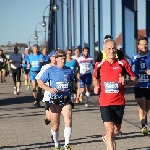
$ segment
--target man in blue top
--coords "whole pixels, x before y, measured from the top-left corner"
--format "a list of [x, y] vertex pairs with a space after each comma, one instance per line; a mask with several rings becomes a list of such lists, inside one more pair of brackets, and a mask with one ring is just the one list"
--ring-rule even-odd
[[25, 85], [27, 85], [27, 90], [31, 89], [30, 88], [30, 79], [29, 75], [30, 69], [31, 68], [27, 67], [27, 61], [30, 54], [30, 52], [29, 48], [25, 48], [24, 54], [22, 54], [22, 60], [23, 58], [22, 65], [24, 71]]
[[135, 70], [134, 72], [138, 80], [138, 84], [135, 86], [134, 90], [135, 98], [137, 102], [139, 109], [139, 116], [142, 127], [142, 134], [146, 135], [148, 134], [147, 125], [147, 114], [150, 108], [150, 54], [148, 51], [148, 39], [145, 37], [140, 37], [138, 40], [138, 45], [139, 53], [134, 56], [133, 57], [130, 62], [131, 65], [135, 64]]
[[37, 83], [35, 78], [36, 76], [40, 71], [43, 64], [42, 61], [43, 63], [43, 55], [38, 53], [38, 45], [34, 44], [32, 50], [33, 50], [33, 54], [30, 54], [27, 61], [28, 63], [29, 66], [30, 64], [30, 79], [32, 83], [33, 91], [33, 96], [35, 100], [33, 104], [34, 107], [40, 107], [40, 98], [42, 90], [41, 88], [38, 88], [38, 92], [37, 93], [36, 86], [37, 88]]
[[43, 59], [43, 63], [44, 65], [49, 63], [50, 61], [50, 59], [47, 53], [46, 47], [44, 47], [44, 49], [42, 51]]
[[[59, 133], [60, 115], [62, 113], [64, 117], [65, 127], [64, 132], [65, 142], [64, 149], [67, 150], [71, 150], [70, 146], [69, 146], [72, 129], [72, 113], [71, 98], [72, 90], [74, 86], [73, 84], [74, 79], [73, 72], [70, 68], [63, 66], [65, 65], [66, 57], [66, 53], [62, 50], [58, 50], [56, 53], [55, 57], [56, 59], [56, 66], [53, 66], [46, 70], [42, 75], [40, 79], [39, 86], [44, 89], [50, 92], [49, 97], [50, 101], [48, 102], [50, 103], [49, 107], [50, 117], [51, 115], [52, 131], [53, 139], [55, 143], [55, 148], [56, 150], [60, 150], [60, 146], [58, 140]], [[50, 86], [49, 86], [45, 84], [48, 80], [50, 82]]]

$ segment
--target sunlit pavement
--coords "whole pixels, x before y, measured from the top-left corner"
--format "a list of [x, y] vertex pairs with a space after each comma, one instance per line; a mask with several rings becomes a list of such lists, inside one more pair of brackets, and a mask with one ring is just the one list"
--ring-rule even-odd
[[[41, 108], [34, 108], [31, 106], [33, 101], [32, 94], [32, 90], [28, 91], [26, 89], [23, 82], [22, 83], [21, 92], [19, 96], [13, 94], [12, 78], [7, 78], [7, 83], [1, 83], [0, 86], [0, 149], [9, 150], [30, 150], [34, 149], [47, 150], [54, 150], [54, 145], [51, 141], [50, 125], [46, 126], [44, 123], [44, 104], [45, 103], [41, 102]], [[102, 141], [101, 136], [105, 131], [100, 115], [100, 113], [97, 101], [99, 96], [94, 95], [90, 97], [91, 106], [87, 108], [85, 108], [83, 103], [75, 105], [75, 109], [73, 109], [73, 131], [71, 140], [72, 150], [106, 150], [105, 143]], [[142, 135], [140, 125], [138, 118], [137, 106], [135, 102], [132, 88], [129, 89], [127, 88], [125, 96], [126, 98], [126, 106], [122, 129], [123, 134], [122, 138], [117, 138], [117, 150], [150, 150], [150, 137]], [[61, 118], [60, 133], [60, 142], [63, 148], [64, 143], [64, 139], [63, 134], [64, 126], [63, 117]], [[150, 120], [150, 115], [148, 117]]]

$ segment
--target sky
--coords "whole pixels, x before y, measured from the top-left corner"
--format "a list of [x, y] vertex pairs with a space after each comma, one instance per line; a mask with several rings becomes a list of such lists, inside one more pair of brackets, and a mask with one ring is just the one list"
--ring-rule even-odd
[[[36, 26], [38, 31], [43, 31], [38, 34], [39, 39], [39, 43], [43, 41], [44, 41], [44, 28], [39, 24], [37, 23], [42, 22], [42, 20], [43, 12], [46, 6], [48, 6], [50, 2], [50, 0], [0, 0], [0, 45], [7, 45], [9, 40], [13, 44], [17, 42], [18, 43], [28, 43], [30, 37], [30, 41], [34, 44], [37, 42], [33, 39]], [[104, 18], [103, 22], [104, 28], [103, 34], [106, 35], [106, 34], [110, 34], [110, 16], [108, 10], [110, 9], [110, 5], [108, 5], [108, 4], [110, 0], [104, 0], [103, 6], [103, 11], [108, 13], [104, 13]], [[141, 29], [145, 29], [145, 0], [138, 0], [138, 14], [140, 19], [138, 19], [138, 28]], [[118, 36], [121, 32], [121, 4], [121, 0], [116, 0], [116, 16], [117, 14], [116, 21], [116, 28], [117, 28], [116, 32], [116, 36]], [[48, 16], [49, 6], [45, 11], [45, 16]], [[96, 41], [98, 36], [97, 33], [99, 33], [95, 31], [96, 35], [95, 39]], [[97, 31], [97, 21], [96, 24], [95, 28]], [[86, 39], [85, 37], [85, 42], [87, 42], [88, 38]], [[48, 22], [48, 19], [45, 20]], [[80, 42], [80, 40], [76, 41]], [[76, 0], [79, 1], [81, 0]], [[87, 30], [89, 29], [84, 29]]]

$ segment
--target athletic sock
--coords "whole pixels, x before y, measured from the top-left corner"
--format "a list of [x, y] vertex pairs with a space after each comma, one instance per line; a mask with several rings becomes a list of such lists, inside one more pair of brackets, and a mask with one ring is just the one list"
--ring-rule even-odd
[[58, 137], [59, 139], [59, 129], [57, 132], [51, 131], [53, 136], [54, 144], [55, 142], [55, 147], [58, 146], [59, 146]]
[[70, 127], [65, 127], [64, 132], [65, 141], [65, 145], [66, 147], [68, 143], [69, 145], [71, 136], [72, 130], [72, 128]]

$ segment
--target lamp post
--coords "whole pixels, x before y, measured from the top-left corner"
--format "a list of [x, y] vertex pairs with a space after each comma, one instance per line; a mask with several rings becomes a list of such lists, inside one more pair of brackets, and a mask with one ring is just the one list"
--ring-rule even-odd
[[[50, 19], [50, 17], [54, 17], [56, 16], [52, 16], [50, 12], [49, 16], [45, 16], [45, 10], [49, 7], [51, 6], [52, 11], [56, 12], [59, 8], [58, 5], [54, 4], [55, 5], [50, 5], [46, 6], [43, 12], [43, 20], [41, 25], [43, 26], [41, 27], [45, 27], [45, 44], [46, 42], [46, 23], [45, 18], [49, 18]], [[53, 32], [49, 29], [51, 28], [48, 29], [48, 34], [50, 34], [50, 32]], [[50, 21], [50, 22], [51, 22], [52, 21]], [[49, 37], [50, 37], [50, 36], [49, 35]]]
[[[45, 32], [45, 36], [46, 34], [46, 30], [44, 31], [37, 31], [37, 26], [43, 22], [39, 22], [36, 26], [35, 30], [35, 34], [34, 39], [37, 40], [37, 45], [38, 43], [38, 33], [43, 32]], [[46, 39], [44, 37], [45, 44], [46, 46]], [[43, 35], [43, 34], [42, 33], [42, 35]]]

